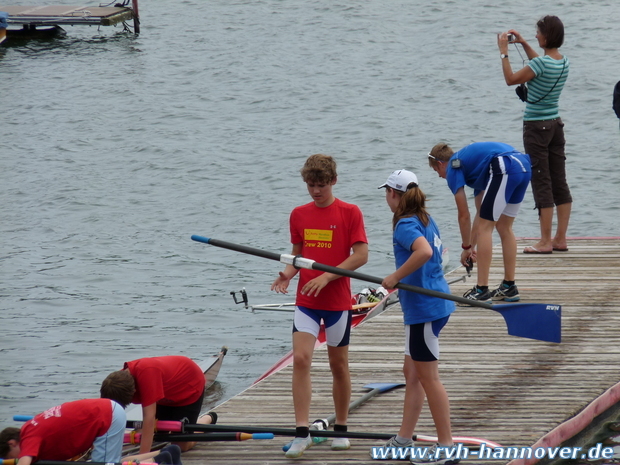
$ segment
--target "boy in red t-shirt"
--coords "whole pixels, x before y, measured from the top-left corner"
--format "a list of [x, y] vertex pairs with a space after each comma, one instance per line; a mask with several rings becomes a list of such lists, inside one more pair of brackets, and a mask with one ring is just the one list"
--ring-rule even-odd
[[[315, 343], [322, 319], [326, 329], [329, 362], [333, 377], [333, 395], [336, 413], [334, 431], [345, 431], [351, 394], [351, 384], [348, 363], [348, 350], [351, 316], [351, 291], [349, 278], [314, 270], [302, 269], [298, 283], [293, 330], [293, 377], [292, 386], [297, 432], [296, 436], [285, 455], [289, 458], [298, 458], [313, 443], [309, 433], [309, 414], [312, 390], [311, 385], [310, 370]], [[358, 207], [344, 202], [334, 197], [332, 190], [337, 181], [336, 163], [331, 156], [317, 154], [309, 157], [300, 172], [313, 202], [296, 208], [290, 214], [290, 230], [293, 254], [332, 266], [354, 270], [364, 265], [368, 258], [368, 246], [362, 214]], [[273, 283], [270, 289], [286, 294], [290, 280], [300, 271], [288, 264], [285, 269]], [[351, 447], [347, 438], [335, 438], [332, 442], [332, 450], [344, 450]]]
[[[214, 413], [199, 417], [205, 390], [205, 379], [203, 371], [194, 361], [184, 356], [164, 356], [139, 359], [125, 363], [124, 369], [110, 374], [102, 383], [101, 394], [108, 396], [113, 395], [115, 387], [125, 379], [130, 378], [135, 381], [136, 390], [131, 402], [142, 405], [143, 423], [140, 454], [149, 452], [152, 446], [156, 420], [181, 421], [186, 419], [192, 424], [198, 423], [209, 424], [213, 422], [216, 417]], [[186, 451], [194, 447], [195, 442], [178, 443], [182, 451]]]
[[[51, 408], [39, 414], [19, 428], [9, 427], [0, 432], [0, 458], [19, 458], [19, 465], [29, 465], [40, 460], [49, 460], [62, 461], [74, 459], [87, 453], [92, 446], [91, 459], [95, 462], [119, 462], [121, 458], [126, 421], [124, 408], [130, 401], [134, 391], [134, 385], [132, 381], [123, 394], [124, 400], [114, 400], [106, 398], [81, 400], [69, 402]], [[165, 451], [158, 451], [126, 458], [133, 460], [151, 459], [158, 463], [173, 463], [171, 456], [175, 456], [174, 464], [180, 464], [180, 449], [175, 450], [170, 447]]]

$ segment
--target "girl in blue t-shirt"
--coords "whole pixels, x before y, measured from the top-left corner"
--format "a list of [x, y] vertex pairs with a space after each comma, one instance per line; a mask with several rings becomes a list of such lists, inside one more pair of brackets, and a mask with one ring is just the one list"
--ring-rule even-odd
[[[451, 431], [449, 398], [439, 377], [438, 366], [439, 351], [438, 336], [455, 308], [452, 301], [401, 290], [399, 297], [404, 316], [406, 340], [403, 370], [406, 380], [406, 391], [402, 423], [398, 435], [388, 441], [385, 447], [408, 447], [412, 445], [412, 437], [426, 396], [436, 426], [439, 446], [451, 446], [453, 442]], [[382, 285], [389, 290], [401, 282], [449, 294], [449, 287], [444, 277], [442, 265], [442, 245], [437, 225], [425, 209], [425, 195], [418, 186], [416, 174], [406, 170], [397, 170], [392, 173], [385, 184], [379, 187], [386, 189], [386, 201], [393, 214], [393, 244], [397, 270], [383, 280]], [[450, 464], [459, 462], [444, 459], [435, 463]], [[433, 457], [434, 453], [426, 456]]]

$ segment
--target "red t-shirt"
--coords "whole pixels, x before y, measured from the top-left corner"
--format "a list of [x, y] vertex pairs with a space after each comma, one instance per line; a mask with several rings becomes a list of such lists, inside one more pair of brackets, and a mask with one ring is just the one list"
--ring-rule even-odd
[[154, 403], [166, 406], [184, 406], [189, 405], [197, 401], [204, 391], [205, 385], [204, 374], [199, 366], [186, 356], [165, 356], [161, 357], [144, 358], [124, 363], [126, 367], [135, 379], [136, 389], [132, 402], [146, 406]]
[[[330, 266], [337, 266], [351, 255], [351, 249], [354, 244], [359, 242], [368, 243], [361, 211], [357, 206], [336, 199], [330, 206], [322, 208], [316, 206], [314, 202], [295, 208], [290, 215], [290, 221], [291, 243], [296, 244], [302, 243], [302, 256]], [[302, 295], [300, 291], [307, 282], [324, 272], [316, 270], [301, 269], [297, 292], [296, 305], [319, 310], [335, 310], [342, 311], [351, 309], [351, 297], [350, 278], [342, 277], [331, 282], [321, 291], [318, 297]]]
[[68, 460], [88, 450], [93, 444], [96, 438], [103, 435], [109, 430], [112, 420], [112, 405], [110, 399], [85, 399], [62, 404], [37, 415], [22, 426], [20, 433], [20, 451], [19, 458], [27, 456], [33, 457], [33, 461], [40, 460]]

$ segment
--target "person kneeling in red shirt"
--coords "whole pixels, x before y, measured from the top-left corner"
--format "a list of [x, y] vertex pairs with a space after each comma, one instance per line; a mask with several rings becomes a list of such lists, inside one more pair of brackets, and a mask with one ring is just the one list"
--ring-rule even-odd
[[[140, 449], [141, 454], [149, 452], [152, 446], [156, 420], [179, 421], [186, 421], [192, 424], [200, 423], [207, 424], [214, 423], [217, 417], [212, 413], [199, 417], [202, 406], [205, 388], [205, 379], [203, 371], [194, 361], [184, 356], [161, 356], [163, 357], [142, 358], [125, 363], [123, 370], [113, 372], [103, 381], [101, 389], [102, 396], [114, 395], [115, 385], [122, 384], [123, 380], [131, 378], [135, 383], [136, 389], [131, 402], [142, 405], [143, 425]], [[193, 448], [196, 442], [183, 442], [178, 444], [183, 452]]]

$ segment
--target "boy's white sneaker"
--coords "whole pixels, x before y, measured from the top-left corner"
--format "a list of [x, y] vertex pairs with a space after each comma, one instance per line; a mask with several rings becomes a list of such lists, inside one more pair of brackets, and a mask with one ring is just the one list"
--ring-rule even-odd
[[333, 439], [331, 445], [331, 449], [334, 450], [346, 450], [350, 449], [351, 446], [348, 438], [339, 437]]
[[297, 437], [293, 440], [289, 449], [285, 452], [285, 457], [290, 458], [298, 458], [302, 456], [304, 451], [310, 447], [313, 443], [312, 439], [310, 435], [306, 436], [308, 437], [303, 438]]

